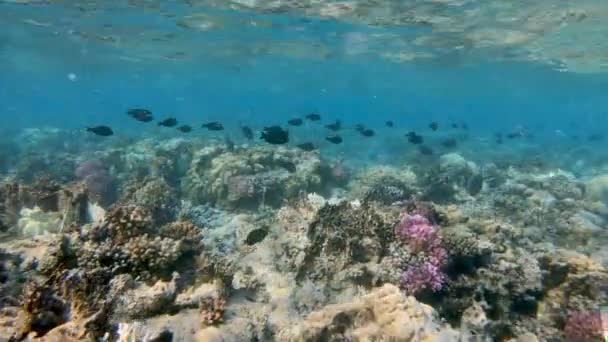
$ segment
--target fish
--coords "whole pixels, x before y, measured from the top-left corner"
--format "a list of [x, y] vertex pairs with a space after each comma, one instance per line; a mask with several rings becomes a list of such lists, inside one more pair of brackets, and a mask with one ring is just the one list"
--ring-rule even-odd
[[509, 133], [505, 136], [509, 139], [513, 139], [518, 138], [524, 137], [523, 136], [522, 132], [511, 132], [513, 133]]
[[261, 133], [260, 139], [265, 141], [270, 144], [276, 145], [285, 144], [289, 142], [289, 134], [287, 130], [285, 130], [279, 126], [271, 126], [269, 127], [265, 127]]
[[375, 135], [375, 131], [371, 129], [365, 129], [360, 131], [360, 134], [365, 137], [371, 137]]
[[452, 123], [451, 126], [454, 130], [455, 129], [459, 128], [459, 124], [455, 123]]
[[327, 124], [325, 127], [330, 130], [335, 132], [340, 130], [342, 126], [341, 127], [341, 122], [340, 120], [336, 120], [335, 122], [331, 124]]
[[419, 148], [419, 152], [423, 155], [432, 155], [434, 154], [434, 150], [432, 148], [425, 145], [419, 145], [418, 150]]
[[408, 142], [409, 142], [416, 145], [422, 144], [424, 141], [423, 137], [417, 134], [413, 131], [411, 131], [406, 134], [406, 135], [408, 138]]
[[391, 121], [386, 121], [385, 124], [387, 127], [393, 127], [394, 125], [395, 124]]
[[133, 109], [128, 109], [127, 114], [136, 120], [142, 122], [149, 122], [155, 119], [153, 117], [151, 110], [139, 108], [135, 108]]
[[438, 130], [439, 126], [440, 125], [436, 122], [433, 122], [429, 124], [429, 128], [431, 128], [431, 130], [436, 131]]
[[359, 132], [363, 131], [364, 129], [365, 131], [365, 126], [362, 124], [356, 124], [355, 126], [355, 130]]
[[299, 118], [295, 118], [288, 120], [288, 124], [294, 126], [301, 126], [303, 124], [303, 120]]
[[440, 145], [446, 148], [454, 148], [458, 146], [458, 142], [457, 139], [453, 138], [447, 138], [440, 142]]
[[203, 128], [206, 128], [210, 131], [219, 131], [224, 130], [224, 129], [223, 125], [220, 122], [214, 121], [202, 125]]
[[192, 131], [192, 127], [188, 125], [183, 125], [179, 127], [176, 129], [183, 133], [190, 133]]
[[337, 135], [332, 135], [334, 136], [329, 136], [325, 138], [328, 141], [334, 144], [339, 144], [343, 142], [343, 140], [341, 136]]
[[313, 113], [311, 113], [307, 115], [306, 114], [305, 118], [311, 121], [318, 121], [322, 118], [321, 117], [319, 114]]
[[253, 140], [254, 136], [253, 130], [250, 127], [246, 126], [241, 126], [241, 131], [244, 137], [248, 140]]
[[174, 118], [168, 118], [158, 123], [158, 126], [171, 127], [175, 127], [178, 123], [178, 121]]
[[296, 146], [301, 149], [308, 152], [315, 150], [316, 150], [316, 146], [311, 142], [307, 142], [296, 145]]
[[587, 138], [588, 141], [593, 142], [601, 141], [604, 139], [604, 135], [600, 133], [591, 133]]
[[108, 136], [112, 136], [114, 133], [112, 129], [110, 127], [106, 126], [97, 126], [93, 127], [89, 127], [85, 129], [89, 132], [91, 132], [95, 134], [95, 135], [107, 137]]

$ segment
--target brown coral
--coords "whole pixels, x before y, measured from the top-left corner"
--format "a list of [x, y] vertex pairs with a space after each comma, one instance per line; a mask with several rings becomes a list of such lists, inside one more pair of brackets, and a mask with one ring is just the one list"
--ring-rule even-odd
[[226, 300], [222, 298], [218, 297], [208, 297], [201, 300], [200, 307], [202, 324], [206, 326], [214, 325], [222, 323], [225, 310]]
[[200, 228], [199, 228], [190, 221], [177, 221], [168, 224], [164, 226], [160, 229], [160, 236], [176, 240], [180, 240], [183, 242], [185, 250], [191, 250], [196, 248], [200, 246], [203, 236]]
[[106, 216], [106, 224], [107, 232], [112, 241], [118, 244], [124, 244], [130, 238], [144, 234], [151, 224], [152, 222], [151, 216], [149, 212], [141, 207], [131, 205], [117, 206], [109, 213]]
[[23, 316], [18, 334], [22, 337], [32, 332], [40, 336], [57, 326], [64, 323], [65, 307], [63, 303], [55, 296], [50, 288], [31, 281], [24, 287], [21, 300], [21, 313]]

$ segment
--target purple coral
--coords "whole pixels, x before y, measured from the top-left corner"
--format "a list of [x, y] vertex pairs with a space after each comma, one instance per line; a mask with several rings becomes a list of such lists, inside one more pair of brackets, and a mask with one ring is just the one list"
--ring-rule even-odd
[[86, 186], [90, 196], [103, 204], [107, 204], [112, 201], [114, 194], [114, 180], [103, 163], [103, 162], [97, 159], [93, 159], [82, 162], [78, 167], [75, 172], [76, 177], [80, 180], [83, 181]]
[[401, 281], [402, 285], [408, 293], [415, 293], [427, 288], [433, 291], [438, 291], [442, 289], [446, 281], [445, 275], [439, 266], [430, 261], [421, 264], [409, 267], [401, 276]]
[[437, 227], [432, 224], [428, 218], [420, 214], [409, 215], [405, 214], [395, 229], [396, 235], [407, 243], [411, 254], [418, 256], [422, 256], [424, 261], [412, 264], [407, 269], [401, 276], [401, 285], [410, 293], [415, 293], [424, 289], [430, 289], [433, 291], [438, 291], [442, 289], [446, 281], [446, 277], [442, 269], [447, 262], [448, 255], [447, 251], [444, 247]]
[[597, 311], [592, 311], [588, 312], [571, 312], [565, 325], [564, 331], [567, 341], [577, 342], [596, 341], [602, 340], [602, 334], [603, 330], [601, 312]]

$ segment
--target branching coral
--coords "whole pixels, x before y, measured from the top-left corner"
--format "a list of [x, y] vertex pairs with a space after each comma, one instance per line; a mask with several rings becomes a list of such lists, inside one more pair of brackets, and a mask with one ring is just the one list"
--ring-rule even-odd
[[405, 213], [400, 222], [395, 229], [397, 236], [406, 242], [410, 250], [410, 254], [417, 256], [423, 254], [424, 258], [416, 258], [420, 261], [409, 265], [401, 277], [401, 281], [402, 285], [408, 292], [413, 294], [427, 288], [433, 291], [438, 291], [442, 289], [446, 281], [446, 276], [443, 270], [445, 267], [448, 259], [448, 255], [437, 229], [427, 218], [419, 214], [410, 215]]

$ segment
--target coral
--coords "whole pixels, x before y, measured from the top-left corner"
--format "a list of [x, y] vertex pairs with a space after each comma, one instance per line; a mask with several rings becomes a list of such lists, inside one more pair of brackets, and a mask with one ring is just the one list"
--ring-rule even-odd
[[444, 337], [455, 341], [458, 337], [458, 333], [454, 331], [444, 330], [436, 318], [434, 311], [431, 307], [418, 302], [412, 297], [406, 297], [393, 285], [387, 284], [379, 288], [376, 288], [365, 296], [348, 303], [329, 305], [318, 311], [311, 313], [305, 321], [282, 333], [281, 340], [292, 341], [350, 340], [361, 341], [384, 341], [388, 340], [405, 341], [435, 340]]
[[424, 254], [424, 258], [420, 258], [420, 261], [414, 262], [410, 262], [401, 277], [401, 283], [408, 293], [414, 294], [424, 289], [430, 289], [433, 291], [438, 291], [442, 289], [446, 282], [446, 277], [443, 270], [448, 260], [448, 254], [443, 245], [442, 240], [436, 227], [432, 225], [428, 218], [420, 214], [416, 214], [412, 215], [405, 213], [395, 229], [396, 235], [406, 243], [409, 249], [408, 253], [416, 258], [421, 254]]
[[53, 328], [63, 323], [66, 310], [65, 305], [55, 296], [50, 288], [40, 285], [34, 281], [31, 281], [24, 287], [21, 302], [21, 311], [24, 317], [20, 322], [21, 324], [18, 334], [18, 338], [26, 336], [31, 332], [39, 336], [43, 335]]
[[[298, 280], [304, 280], [305, 278], [329, 281], [337, 288], [345, 287], [352, 281], [361, 285], [372, 285], [374, 277], [374, 272], [364, 265], [377, 264], [386, 253], [389, 242], [393, 237], [394, 213], [388, 213], [386, 218], [372, 206], [366, 205], [355, 207], [346, 201], [336, 205], [326, 205], [320, 209], [315, 220], [309, 226], [307, 235], [310, 242], [305, 252], [305, 257], [298, 271]], [[355, 269], [363, 270], [353, 274], [360, 274], [353, 279], [348, 279], [348, 274]]]
[[128, 290], [122, 294], [118, 296], [114, 302], [113, 318], [122, 321], [129, 321], [135, 319], [140, 319], [149, 317], [170, 311], [172, 307], [177, 294], [177, 287], [176, 282], [179, 278], [177, 274], [174, 274], [170, 282], [158, 281], [153, 285], [149, 286], [144, 284]]
[[138, 206], [150, 212], [155, 223], [160, 225], [172, 221], [175, 217], [178, 205], [177, 197], [173, 188], [170, 187], [166, 181], [160, 178], [152, 178], [135, 187], [132, 197], [126, 201]]
[[90, 198], [103, 205], [106, 206], [112, 203], [115, 199], [116, 193], [116, 186], [114, 178], [110, 174], [104, 163], [98, 159], [90, 159], [79, 164], [75, 172], [76, 177], [86, 185]]
[[349, 185], [350, 191], [355, 198], [362, 198], [366, 201], [376, 201], [385, 204], [389, 204], [400, 201], [404, 201], [409, 199], [418, 192], [416, 175], [409, 169], [399, 169], [388, 167], [375, 167], [366, 169], [355, 175], [353, 182]]
[[269, 148], [265, 146], [258, 146], [245, 149], [236, 149], [231, 151], [219, 146], [210, 146], [196, 152], [187, 175], [182, 183], [182, 190], [188, 199], [196, 203], [210, 203], [229, 208], [256, 208], [263, 205], [278, 206], [282, 204], [284, 200], [295, 197], [302, 191], [309, 191], [313, 190], [321, 185], [320, 162], [318, 155], [291, 148]]
[[21, 211], [21, 217], [18, 222], [18, 227], [22, 234], [28, 236], [35, 236], [59, 232], [62, 225], [63, 217], [60, 213], [52, 212], [44, 213], [38, 206], [32, 209], [24, 208]]
[[604, 175], [599, 175], [588, 180], [585, 185], [585, 196], [588, 200], [601, 202], [608, 205], [608, 174]]
[[469, 196], [477, 196], [482, 189], [483, 185], [483, 177], [478, 166], [472, 162], [468, 161], [456, 153], [451, 153], [440, 156], [439, 164], [432, 168], [426, 174], [424, 178], [425, 189], [424, 198], [438, 202], [447, 202], [465, 199]]
[[589, 312], [569, 312], [568, 319], [564, 328], [564, 333], [567, 341], [576, 342], [591, 342], [595, 341], [599, 342], [604, 341], [601, 312], [597, 311], [593, 311]]
[[218, 324], [223, 322], [226, 303], [225, 299], [218, 297], [208, 297], [201, 299], [200, 305], [200, 315], [202, 324], [207, 326], [214, 325]]

